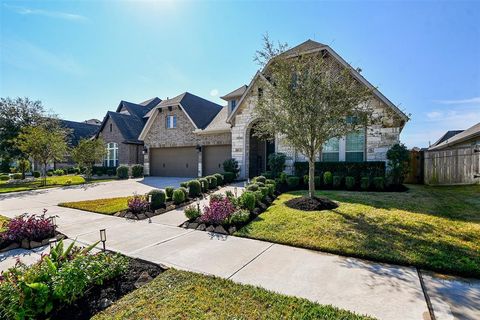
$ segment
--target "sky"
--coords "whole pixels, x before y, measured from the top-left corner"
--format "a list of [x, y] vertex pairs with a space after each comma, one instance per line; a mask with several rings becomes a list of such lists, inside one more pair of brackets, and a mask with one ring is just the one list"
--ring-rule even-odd
[[225, 104], [219, 97], [250, 81], [259, 67], [253, 60], [254, 54], [262, 45], [262, 35], [268, 33], [271, 39], [294, 46], [308, 39], [327, 44], [354, 67], [360, 67], [364, 76], [396, 105], [411, 117], [401, 134], [401, 141], [409, 147], [427, 147], [448, 130], [465, 129], [480, 121], [480, 1], [403, 1], [363, 2], [277, 1], [12, 1], [0, 0], [0, 97], [26, 97], [42, 101], [43, 105], [65, 119], [79, 121], [94, 118], [102, 120], [107, 110], [115, 110], [121, 100], [139, 103], [155, 96], [164, 99], [187, 91], [218, 103]]

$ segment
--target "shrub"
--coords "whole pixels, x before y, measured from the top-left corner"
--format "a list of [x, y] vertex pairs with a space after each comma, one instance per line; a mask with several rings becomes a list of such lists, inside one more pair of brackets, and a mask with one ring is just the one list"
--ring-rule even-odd
[[288, 176], [286, 180], [287, 184], [290, 189], [294, 189], [298, 188], [300, 182], [300, 178], [295, 176]]
[[264, 197], [262, 192], [259, 190], [257, 191], [254, 192], [254, 193], [256, 201], [256, 203], [257, 203], [263, 202]]
[[[116, 175], [117, 172], [115, 168], [106, 168], [105, 173], [106, 174], [109, 176], [113, 176]], [[128, 177], [128, 170], [127, 172], [127, 179]]]
[[265, 184], [262, 182], [258, 182], [260, 181], [254, 183], [260, 188], [261, 187], [265, 187]]
[[248, 222], [248, 221], [250, 217], [250, 213], [249, 211], [244, 209], [239, 209], [231, 214], [229, 223], [232, 224], [239, 224]]
[[259, 190], [262, 194], [262, 199], [266, 199], [265, 198], [268, 194], [269, 193], [269, 189], [266, 187], [259, 187]]
[[47, 174], [47, 176], [53, 176], [53, 172], [52, 171], [48, 171]]
[[323, 180], [321, 176], [314, 176], [314, 182], [315, 188], [321, 188]]
[[258, 190], [259, 186], [258, 184], [254, 183], [249, 185], [248, 185], [246, 189], [248, 191], [253, 191], [253, 192]]
[[200, 194], [201, 196], [201, 184], [199, 180], [192, 180], [188, 182], [189, 194], [189, 195], [191, 198], [198, 197]]
[[14, 173], [13, 175], [13, 179], [17, 180], [22, 179], [22, 174], [20, 173]]
[[351, 176], [347, 176], [345, 179], [345, 185], [347, 190], [353, 190], [355, 187], [355, 178]]
[[173, 191], [172, 199], [174, 202], [174, 203], [178, 205], [179, 204], [183, 203], [185, 200], [185, 192], [179, 188]]
[[286, 159], [286, 155], [282, 153], [273, 153], [269, 155], [268, 160], [268, 164], [271, 171], [272, 177], [274, 178], [278, 177], [280, 173], [284, 171]]
[[134, 197], [129, 198], [127, 203], [129, 209], [132, 213], [137, 214], [147, 211], [149, 204], [147, 200], [143, 196], [137, 195], [132, 196]]
[[370, 178], [368, 177], [362, 177], [360, 181], [360, 188], [363, 190], [368, 190], [370, 186]]
[[[368, 176], [372, 178], [376, 176], [385, 176], [385, 161], [375, 161], [353, 162], [342, 161], [338, 162], [321, 162], [315, 162], [315, 175], [322, 176], [323, 172], [329, 171], [336, 175], [344, 177], [347, 176], [353, 176], [356, 181], [360, 181], [361, 177]], [[301, 177], [304, 175], [308, 174], [308, 162], [295, 162], [294, 165], [295, 171], [295, 175]]]
[[342, 177], [340, 176], [333, 176], [333, 187], [335, 188], [339, 188], [337, 189], [341, 188], [342, 182]]
[[230, 172], [223, 172], [222, 174], [224, 178], [225, 182], [226, 183], [230, 183], [234, 181], [236, 177], [235, 174], [236, 173]]
[[266, 187], [268, 190], [268, 194], [271, 196], [273, 196], [275, 191], [275, 185], [273, 184], [267, 184]]
[[173, 187], [166, 187], [165, 189], [166, 197], [169, 199], [171, 199], [173, 195], [174, 189]]
[[373, 184], [376, 190], [381, 191], [383, 191], [385, 187], [385, 181], [384, 177], [374, 177], [373, 182]]
[[131, 169], [132, 173], [132, 177], [135, 178], [143, 177], [144, 173], [144, 169], [143, 165], [137, 164], [135, 165], [133, 165]]
[[287, 175], [285, 172], [281, 172], [279, 175], [279, 179], [280, 183], [284, 184], [286, 183]]
[[184, 194], [185, 201], [188, 197], [188, 189], [184, 187], [179, 187], [178, 189], [182, 191]]
[[308, 187], [309, 181], [309, 177], [308, 175], [304, 175], [302, 180], [304, 185], [307, 185]]
[[254, 210], [256, 202], [255, 194], [253, 192], [247, 191], [240, 196], [240, 206], [245, 209], [252, 211]]
[[405, 177], [408, 173], [409, 167], [410, 153], [404, 144], [396, 144], [390, 148], [387, 152], [386, 156], [388, 160], [389, 172], [393, 184], [397, 185], [401, 185], [404, 181]]
[[189, 181], [184, 181], [186, 182], [181, 182], [180, 185], [180, 187], [187, 188], [188, 188], [188, 185]]
[[201, 216], [201, 212], [197, 206], [195, 205], [189, 205], [191, 206], [187, 206], [184, 211], [185, 215], [189, 220], [193, 220]]
[[238, 162], [236, 159], [230, 158], [232, 159], [225, 160], [223, 163], [223, 168], [225, 172], [230, 172], [234, 173], [236, 179], [240, 170], [239, 167]]
[[201, 189], [203, 193], [207, 192], [209, 189], [209, 183], [207, 179], [205, 178], [201, 178], [197, 180], [199, 181], [201, 185]]
[[273, 175], [271, 171], [266, 171], [264, 172], [263, 172], [259, 175], [263, 176], [268, 179], [272, 179], [273, 177]]
[[258, 183], [258, 182], [263, 183], [267, 182], [266, 181], [266, 177], [262, 176], [256, 176], [258, 177], [254, 178], [254, 181]]
[[166, 197], [166, 195], [164, 191], [158, 189], [154, 189], [147, 193], [147, 196], [152, 196], [151, 199], [151, 209], [154, 210], [161, 208], [165, 205]]
[[220, 200], [215, 200], [211, 198], [209, 206], [205, 207], [204, 212], [201, 216], [200, 219], [202, 222], [214, 224], [222, 224], [227, 223], [230, 217], [235, 210], [234, 206], [231, 203], [228, 198], [224, 198]]
[[224, 184], [224, 176], [218, 173], [217, 173], [213, 175], [216, 179], [217, 181], [217, 185], [220, 186]]
[[266, 179], [265, 183], [266, 185], [271, 184], [275, 185], [276, 183], [274, 179]]
[[54, 170], [53, 173], [53, 174], [57, 176], [61, 176], [65, 174], [64, 170], [60, 169], [56, 169], [58, 170]]
[[33, 173], [33, 177], [35, 178], [39, 178], [41, 175], [42, 174], [38, 171], [34, 171]]
[[54, 236], [54, 226], [51, 219], [44, 216], [46, 215], [32, 215], [28, 216], [26, 213], [8, 221], [6, 227], [6, 231], [1, 235], [4, 240], [14, 241], [19, 242], [25, 239], [37, 241], [40, 241]]
[[205, 177], [208, 181], [209, 187], [209, 189], [212, 189], [216, 188], [217, 184], [217, 179], [213, 176], [207, 176]]
[[330, 171], [326, 171], [323, 175], [324, 184], [329, 186], [333, 184], [333, 176], [331, 172]]
[[129, 168], [126, 166], [118, 166], [116, 170], [116, 174], [119, 179], [128, 179], [129, 175]]
[[9, 175], [0, 175], [0, 180], [3, 181], [8, 181], [10, 179]]
[[222, 194], [218, 193], [216, 194], [212, 194], [210, 197], [210, 202], [219, 201], [223, 200], [224, 198], [225, 200], [225, 196]]

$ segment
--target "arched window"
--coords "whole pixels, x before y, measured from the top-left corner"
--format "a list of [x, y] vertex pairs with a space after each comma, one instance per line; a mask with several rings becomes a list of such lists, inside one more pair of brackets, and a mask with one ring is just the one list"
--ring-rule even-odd
[[111, 143], [107, 143], [106, 148], [107, 153], [106, 154], [104, 162], [104, 166], [107, 167], [117, 167], [118, 165], [118, 144], [114, 142], [109, 142]]

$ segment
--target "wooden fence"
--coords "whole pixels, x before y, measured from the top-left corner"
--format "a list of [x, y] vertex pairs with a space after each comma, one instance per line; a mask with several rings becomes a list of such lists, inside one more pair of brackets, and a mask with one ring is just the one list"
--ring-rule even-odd
[[474, 184], [476, 183], [480, 183], [480, 152], [476, 152], [474, 151], [480, 147], [471, 146], [437, 151], [425, 151], [424, 168], [424, 180], [425, 184], [434, 185]]

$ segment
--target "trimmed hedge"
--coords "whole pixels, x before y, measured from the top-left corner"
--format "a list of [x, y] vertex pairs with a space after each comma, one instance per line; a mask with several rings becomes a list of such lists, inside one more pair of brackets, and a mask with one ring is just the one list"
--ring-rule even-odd
[[174, 187], [167, 187], [166, 186], [165, 191], [167, 198], [171, 199], [173, 195], [174, 189]]
[[209, 187], [209, 189], [213, 189], [217, 187], [217, 180], [215, 176], [210, 175], [205, 177], [208, 181]]
[[236, 174], [232, 172], [223, 172], [222, 174], [224, 178], [225, 182], [226, 183], [230, 183], [234, 181], [236, 177]]
[[192, 180], [188, 182], [189, 192], [189, 196], [192, 198], [196, 197], [200, 195], [202, 190], [201, 189], [201, 184], [199, 180]]
[[360, 188], [363, 190], [368, 190], [370, 186], [370, 178], [368, 177], [362, 177], [360, 181]]
[[172, 198], [175, 204], [178, 204], [176, 205], [183, 203], [185, 200], [185, 192], [179, 188], [179, 189], [174, 190], [173, 193]]
[[180, 183], [180, 187], [187, 188], [188, 188], [188, 185], [189, 181], [185, 181]]
[[254, 192], [258, 190], [259, 189], [259, 185], [258, 185], [255, 183], [248, 185], [246, 189], [247, 191], [251, 191]]
[[342, 177], [340, 176], [333, 176], [333, 187], [339, 189], [341, 188], [342, 184]]
[[257, 182], [264, 183], [266, 182], [266, 177], [262, 176], [258, 176], [254, 179], [256, 183]]
[[347, 190], [353, 190], [355, 187], [355, 178], [351, 176], [347, 176], [345, 179], [345, 185]]
[[10, 179], [9, 175], [0, 175], [0, 181], [8, 181]]
[[143, 177], [144, 173], [144, 169], [143, 165], [137, 164], [132, 166], [132, 177], [134, 178], [138, 178]]
[[382, 177], [374, 177], [373, 182], [374, 188], [379, 191], [383, 191], [385, 187], [385, 179]]
[[286, 181], [289, 188], [292, 189], [298, 188], [298, 187], [300, 183], [300, 178], [296, 176], [291, 176], [287, 177]]
[[161, 208], [165, 203], [166, 199], [166, 195], [164, 191], [158, 189], [154, 189], [147, 193], [147, 199], [150, 194], [152, 196], [151, 207], [151, 209], [155, 210]]
[[252, 211], [255, 209], [256, 202], [256, 198], [254, 193], [249, 191], [245, 191], [240, 197], [240, 203], [242, 208]]
[[333, 176], [331, 172], [330, 171], [326, 171], [323, 175], [323, 181], [325, 185], [329, 186], [333, 184]]
[[224, 184], [224, 176], [221, 174], [217, 173], [213, 175], [216, 178], [217, 182], [217, 186], [220, 186]]
[[187, 199], [188, 197], [188, 189], [184, 187], [179, 187], [178, 189], [182, 191], [184, 194], [184, 198]]
[[39, 178], [41, 175], [42, 174], [38, 171], [34, 171], [33, 174], [34, 178]]
[[[356, 181], [360, 181], [361, 177], [365, 177], [367, 176], [371, 178], [380, 176], [385, 176], [385, 170], [386, 166], [384, 161], [375, 161], [353, 162], [345, 162], [315, 162], [315, 175], [323, 176], [324, 172], [329, 171], [334, 175], [343, 177], [348, 176], [353, 176]], [[295, 172], [295, 176], [302, 177], [308, 173], [308, 162], [295, 162], [294, 164]]]
[[116, 170], [116, 174], [119, 179], [128, 179], [129, 175], [129, 168], [126, 166], [118, 166]]
[[17, 180], [22, 179], [22, 174], [20, 173], [14, 173], [13, 175], [13, 179]]
[[201, 178], [197, 180], [199, 181], [201, 185], [201, 189], [204, 193], [208, 191], [209, 189], [209, 184], [208, 179], [204, 178]]

